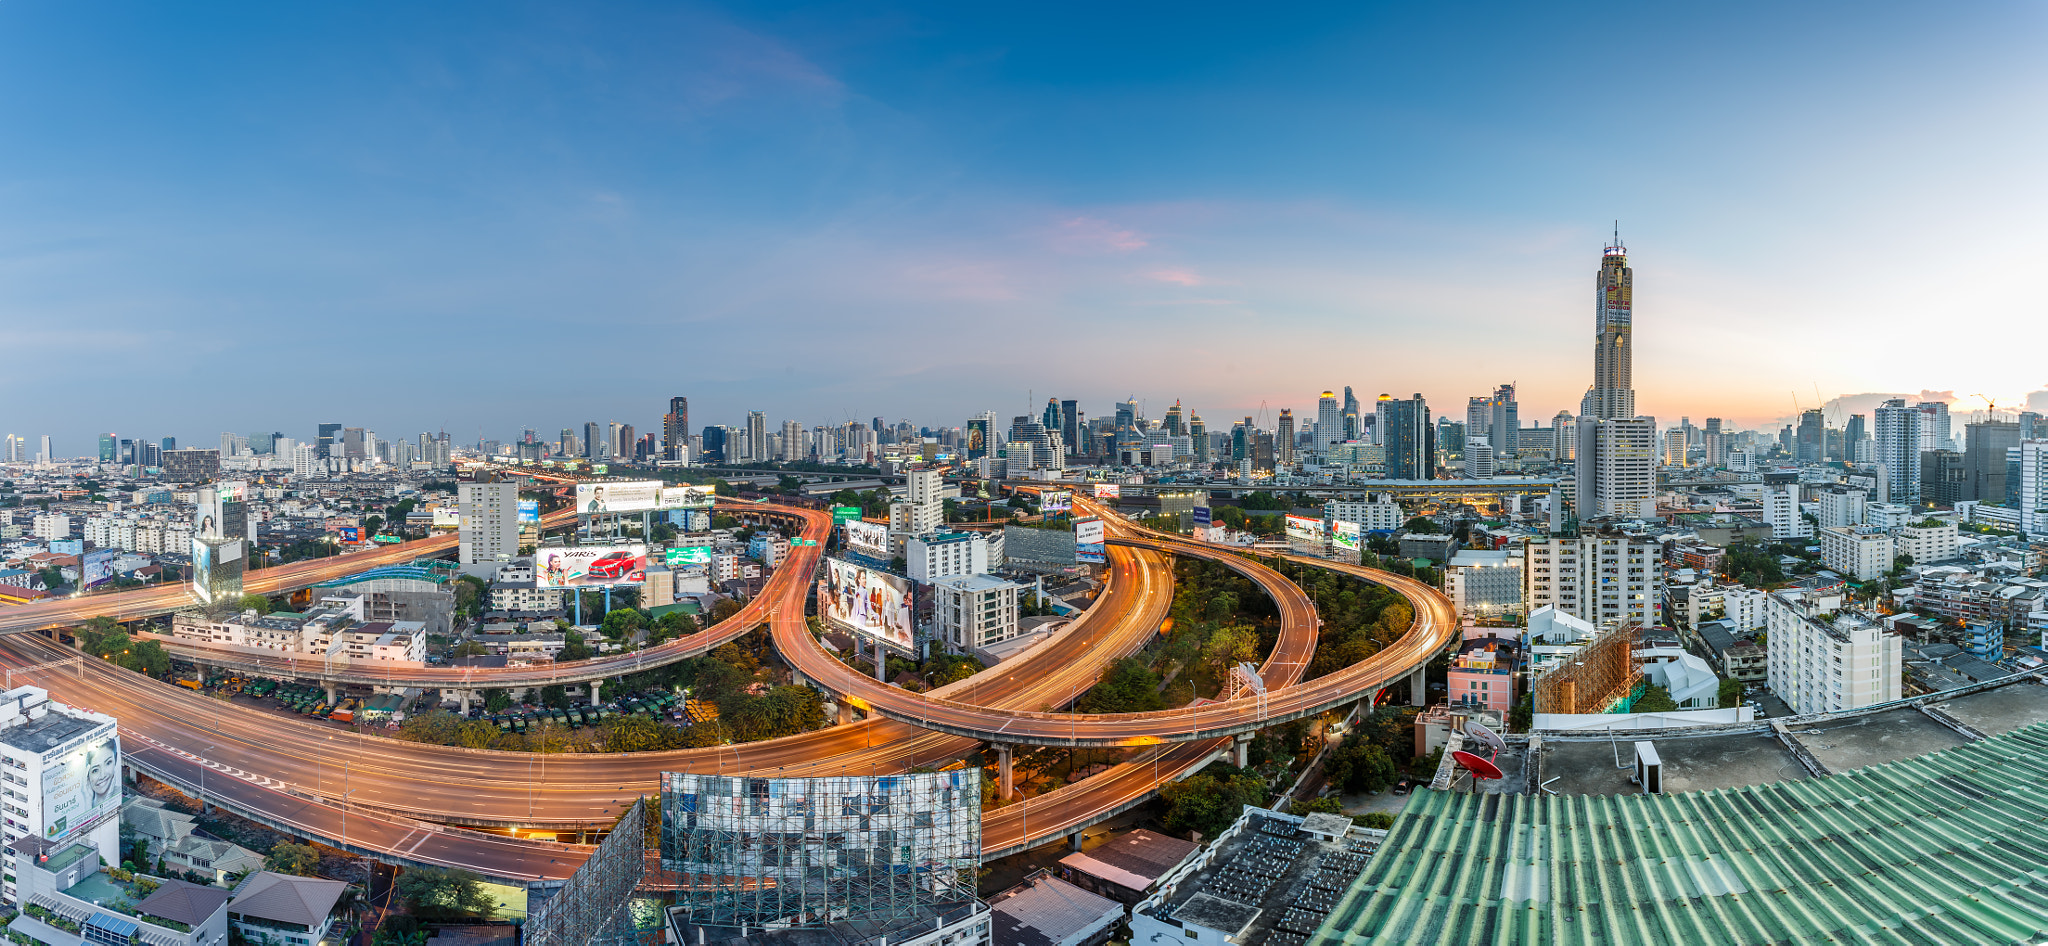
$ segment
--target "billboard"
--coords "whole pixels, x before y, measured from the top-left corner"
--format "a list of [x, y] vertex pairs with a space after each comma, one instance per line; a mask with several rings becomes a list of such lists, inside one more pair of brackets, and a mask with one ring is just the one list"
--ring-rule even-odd
[[517, 521], [521, 523], [538, 523], [540, 519], [539, 504], [538, 500], [519, 500], [517, 506]]
[[121, 803], [120, 765], [118, 735], [110, 729], [102, 736], [91, 739], [45, 765], [42, 775], [43, 819], [45, 826], [45, 840], [60, 842], [71, 838], [119, 810]]
[[598, 587], [610, 585], [639, 584], [645, 580], [647, 549], [644, 544], [632, 543], [540, 548], [535, 555], [536, 588]]
[[1335, 547], [1346, 550], [1355, 551], [1360, 547], [1362, 528], [1358, 522], [1339, 520], [1332, 523], [1332, 540]]
[[1093, 485], [1093, 492], [1094, 498], [1115, 500], [1120, 498], [1120, 484], [1098, 483]]
[[437, 507], [432, 510], [432, 527], [438, 529], [458, 529], [461, 524], [461, 516], [459, 508], [451, 507]]
[[82, 539], [52, 539], [47, 543], [50, 553], [60, 555], [84, 555], [84, 544]]
[[118, 549], [97, 549], [85, 554], [82, 563], [81, 588], [90, 588], [114, 578], [114, 562], [118, 554]]
[[706, 547], [690, 547], [686, 548], [670, 548], [665, 551], [665, 564], [670, 567], [698, 565], [710, 565], [712, 558], [711, 550]]
[[859, 520], [862, 516], [862, 508], [857, 506], [834, 506], [831, 510], [834, 520], [838, 521]]
[[825, 587], [819, 605], [822, 616], [833, 624], [907, 651], [912, 648], [913, 638], [911, 619], [911, 584], [908, 579], [848, 561], [827, 558]]
[[1198, 506], [1193, 508], [1193, 526], [1204, 527], [1212, 525], [1212, 508], [1208, 506]]
[[989, 448], [988, 440], [989, 436], [988, 422], [984, 417], [969, 420], [967, 427], [967, 438], [966, 451], [969, 459], [978, 459], [987, 455]]
[[1089, 517], [1074, 520], [1075, 552], [1075, 559], [1080, 562], [1093, 563], [1106, 563], [1105, 540], [1105, 528], [1102, 519]]
[[345, 543], [358, 543], [361, 541], [360, 536], [360, 529], [357, 527], [343, 527], [337, 530], [341, 541]]
[[1285, 530], [1288, 540], [1321, 543], [1324, 538], [1324, 529], [1323, 520], [1319, 519], [1292, 515], [1286, 515], [1285, 520]]
[[692, 508], [708, 508], [715, 503], [715, 489], [708, 486], [666, 486], [659, 481], [619, 481], [578, 484], [576, 488], [576, 511], [582, 515], [645, 512], [667, 509]]
[[1070, 513], [1072, 509], [1072, 491], [1060, 490], [1048, 490], [1040, 492], [1040, 510], [1042, 514]]
[[575, 508], [580, 515], [641, 512], [659, 509], [663, 484], [659, 481], [620, 481], [618, 482], [585, 483], [576, 485]]
[[891, 555], [888, 529], [886, 525], [855, 519], [844, 522], [848, 548], [859, 553], [886, 559]]

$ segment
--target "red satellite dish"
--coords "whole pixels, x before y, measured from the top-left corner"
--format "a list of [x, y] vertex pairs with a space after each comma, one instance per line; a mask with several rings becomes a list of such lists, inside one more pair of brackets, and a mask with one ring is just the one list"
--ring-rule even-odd
[[1457, 766], [1471, 771], [1475, 778], [1494, 780], [1504, 777], [1502, 771], [1491, 761], [1483, 757], [1458, 749], [1451, 754]]

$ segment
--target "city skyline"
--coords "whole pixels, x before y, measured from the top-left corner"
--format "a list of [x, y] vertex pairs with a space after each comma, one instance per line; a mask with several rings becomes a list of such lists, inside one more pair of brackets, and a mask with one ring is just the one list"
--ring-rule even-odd
[[[660, 399], [687, 390], [703, 423], [739, 423], [750, 409], [818, 424], [843, 406], [932, 426], [1048, 393], [1100, 406], [1139, 390], [1217, 419], [1312, 406], [1321, 388], [1346, 385], [1449, 405], [1512, 378], [1530, 419], [1576, 406], [1584, 388], [1584, 261], [1618, 219], [1639, 269], [1642, 319], [1667, 328], [1643, 339], [1638, 409], [1668, 425], [1681, 415], [1768, 427], [1821, 397], [1952, 394], [1958, 412], [2048, 400], [2048, 376], [2018, 358], [1928, 360], [1903, 340], [1952, 323], [1991, 335], [2026, 331], [2039, 298], [2018, 261], [2041, 253], [2042, 184], [1991, 155], [2037, 151], [2041, 132], [2017, 122], [2038, 87], [2042, 12], [2018, 5], [1935, 12], [1896, 6], [1849, 22], [1824, 10], [1775, 11], [1770, 32], [1747, 27], [1764, 8], [1641, 12], [1616, 23], [1594, 12], [1364, 10], [1333, 14], [1315, 28], [1121, 12], [1078, 37], [1051, 18], [1020, 23], [906, 9], [857, 13], [612, 5], [595, 14], [527, 8], [363, 8], [345, 13], [243, 8], [182, 17], [145, 9], [90, 25], [50, 6], [0, 7], [0, 75], [63, 93], [0, 104], [19, 141], [0, 162], [0, 294], [25, 344], [70, 356], [22, 360], [0, 382], [9, 433], [51, 436], [66, 455], [108, 429], [207, 443], [211, 428], [287, 430], [337, 415], [387, 433], [447, 428], [461, 440], [613, 417], [658, 430]], [[493, 379], [566, 350], [587, 352], [541, 394], [509, 396]], [[1607, 56], [1564, 54], [1595, 23]], [[1176, 343], [1178, 359], [1127, 356]], [[778, 351], [754, 353], [766, 325]]]

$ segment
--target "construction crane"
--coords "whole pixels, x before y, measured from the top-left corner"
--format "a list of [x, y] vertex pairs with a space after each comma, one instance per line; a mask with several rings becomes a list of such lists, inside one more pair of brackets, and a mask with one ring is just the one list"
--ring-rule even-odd
[[1996, 420], [1996, 416], [1997, 408], [1995, 400], [1982, 394], [1971, 395], [1986, 402], [1987, 408], [1985, 414], [1984, 420], [1989, 421]]

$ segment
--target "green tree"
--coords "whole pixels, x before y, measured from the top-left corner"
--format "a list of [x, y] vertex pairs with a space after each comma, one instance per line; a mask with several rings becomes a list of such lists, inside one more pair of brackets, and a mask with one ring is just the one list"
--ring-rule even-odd
[[471, 640], [458, 644], [451, 652], [452, 657], [458, 659], [476, 656], [486, 656], [489, 652], [489, 648], [482, 643]]
[[1204, 662], [1214, 667], [1219, 675], [1227, 673], [1230, 668], [1241, 662], [1257, 661], [1259, 640], [1257, 630], [1248, 626], [1237, 625], [1221, 627], [1214, 631], [1202, 647], [1202, 658]]
[[605, 615], [600, 628], [605, 637], [615, 640], [624, 640], [634, 632], [647, 626], [647, 617], [637, 609], [621, 608], [612, 610]]
[[564, 646], [557, 656], [557, 662], [570, 662], [586, 660], [592, 656], [592, 650], [586, 643], [582, 633], [572, 630], [565, 632]]
[[1354, 731], [1330, 754], [1325, 766], [1325, 776], [1329, 784], [1344, 792], [1353, 793], [1383, 790], [1398, 778], [1398, 768], [1387, 748], [1362, 731]]
[[260, 615], [272, 613], [273, 608], [271, 600], [266, 596], [252, 593], [243, 595], [239, 602], [240, 609], [244, 611], [254, 611]]
[[319, 868], [320, 854], [314, 846], [285, 841], [274, 846], [265, 860], [265, 868], [274, 872], [304, 876], [314, 876]]
[[1679, 707], [1666, 688], [1655, 685], [1649, 685], [1643, 695], [1632, 704], [1631, 711], [1643, 713], [1661, 713], [1678, 711]]
[[[1255, 774], [1220, 765], [1213, 765], [1197, 774], [1162, 788], [1160, 793], [1168, 807], [1162, 822], [1168, 833], [1184, 837], [1190, 832], [1199, 832], [1205, 840], [1215, 838], [1240, 815], [1245, 805], [1264, 806], [1266, 791], [1264, 781]], [[1211, 769], [1221, 769], [1223, 774], [1210, 774]]]
[[1441, 534], [1444, 530], [1435, 520], [1424, 516], [1416, 516], [1406, 521], [1401, 529], [1406, 532], [1418, 534]]
[[1358, 819], [1359, 826], [1370, 829], [1385, 830], [1391, 830], [1395, 821], [1395, 815], [1387, 812], [1368, 812]]
[[561, 685], [548, 685], [540, 688], [540, 703], [550, 708], [567, 708], [568, 702], [565, 687]]
[[1731, 677], [1720, 681], [1717, 697], [1717, 703], [1720, 708], [1734, 708], [1741, 705], [1743, 697], [1744, 686], [1742, 681]]
[[1315, 798], [1302, 803], [1291, 806], [1288, 813], [1300, 815], [1318, 813], [1337, 814], [1343, 814], [1341, 801], [1335, 795]]
[[427, 919], [442, 919], [485, 916], [496, 907], [496, 901], [484, 890], [482, 877], [468, 870], [445, 868], [408, 868], [400, 875], [394, 888], [399, 897], [407, 903], [414, 915]]
[[65, 584], [61, 569], [53, 566], [41, 569], [38, 574], [46, 590], [54, 590]]
[[492, 713], [499, 713], [509, 708], [512, 704], [509, 692], [503, 688], [486, 688], [482, 693], [486, 711]]

